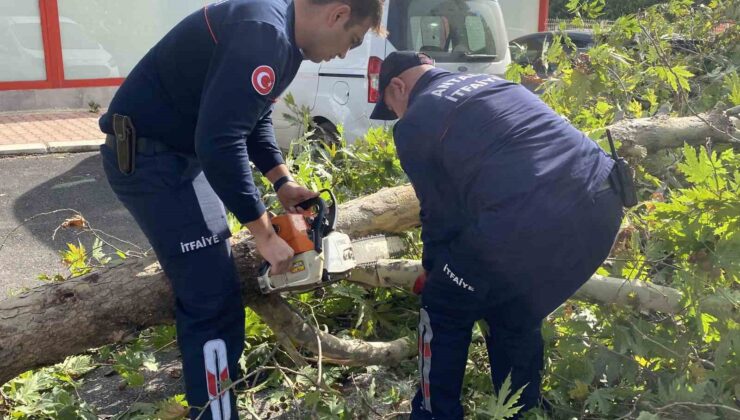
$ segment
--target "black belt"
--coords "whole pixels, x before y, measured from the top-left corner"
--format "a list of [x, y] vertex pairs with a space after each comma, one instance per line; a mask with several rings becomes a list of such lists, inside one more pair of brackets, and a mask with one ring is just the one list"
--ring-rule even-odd
[[[174, 151], [174, 149], [168, 145], [158, 140], [144, 137], [136, 137], [136, 154], [151, 155], [164, 152]], [[108, 134], [106, 137], [105, 143], [111, 150], [116, 151], [116, 136]]]

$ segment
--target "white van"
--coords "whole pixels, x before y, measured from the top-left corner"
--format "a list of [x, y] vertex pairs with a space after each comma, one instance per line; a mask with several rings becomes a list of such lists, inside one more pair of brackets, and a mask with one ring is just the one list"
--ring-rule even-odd
[[[312, 118], [321, 128], [327, 141], [331, 141], [337, 126], [341, 125], [348, 144], [362, 137], [371, 125], [383, 125], [380, 121], [371, 121], [369, 117], [378, 98], [378, 78], [381, 64], [386, 55], [397, 50], [415, 50], [424, 52], [434, 58], [438, 67], [454, 71], [503, 75], [510, 60], [507, 35], [502, 12], [498, 0], [386, 0], [383, 15], [383, 25], [390, 32], [386, 40], [371, 32], [367, 34], [361, 46], [349, 52], [346, 57], [319, 64], [306, 61], [302, 64], [295, 79], [285, 92], [292, 94], [297, 105], [308, 106]], [[283, 100], [276, 104], [273, 119], [277, 141], [281, 148], [287, 149], [291, 141], [301, 135], [300, 128], [282, 115], [290, 111]]]

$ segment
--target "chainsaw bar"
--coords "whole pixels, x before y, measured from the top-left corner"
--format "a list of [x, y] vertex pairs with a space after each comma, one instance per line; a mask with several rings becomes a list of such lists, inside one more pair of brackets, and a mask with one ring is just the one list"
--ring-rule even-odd
[[[355, 239], [351, 241], [356, 264], [356, 268], [361, 268], [374, 267], [379, 260], [393, 258], [400, 256], [405, 252], [406, 246], [403, 238], [395, 236], [373, 235]], [[291, 287], [282, 287], [272, 293], [304, 293], [318, 289], [339, 281], [348, 279], [350, 272], [338, 273], [324, 274], [322, 281], [314, 284]]]
[[378, 260], [393, 258], [400, 256], [405, 252], [406, 246], [403, 238], [396, 236], [375, 235], [352, 240], [353, 250], [356, 262], [358, 267], [371, 267], [375, 265]]

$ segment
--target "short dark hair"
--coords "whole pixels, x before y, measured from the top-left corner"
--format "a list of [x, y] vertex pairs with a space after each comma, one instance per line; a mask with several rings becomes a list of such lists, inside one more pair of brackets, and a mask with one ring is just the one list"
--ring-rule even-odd
[[382, 26], [382, 19], [384, 0], [309, 0], [314, 4], [324, 5], [337, 2], [348, 5], [351, 9], [351, 15], [346, 27], [350, 27], [362, 23], [366, 20], [370, 18], [371, 30], [381, 35], [385, 35], [386, 31]]

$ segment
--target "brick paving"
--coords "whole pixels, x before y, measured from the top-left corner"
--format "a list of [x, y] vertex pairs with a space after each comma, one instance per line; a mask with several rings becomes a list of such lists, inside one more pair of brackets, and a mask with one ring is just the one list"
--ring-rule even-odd
[[0, 146], [17, 145], [41, 143], [47, 146], [56, 142], [103, 140], [104, 136], [98, 128], [98, 119], [101, 115], [82, 110], [54, 110], [52, 111], [39, 111], [20, 113], [0, 113]]

